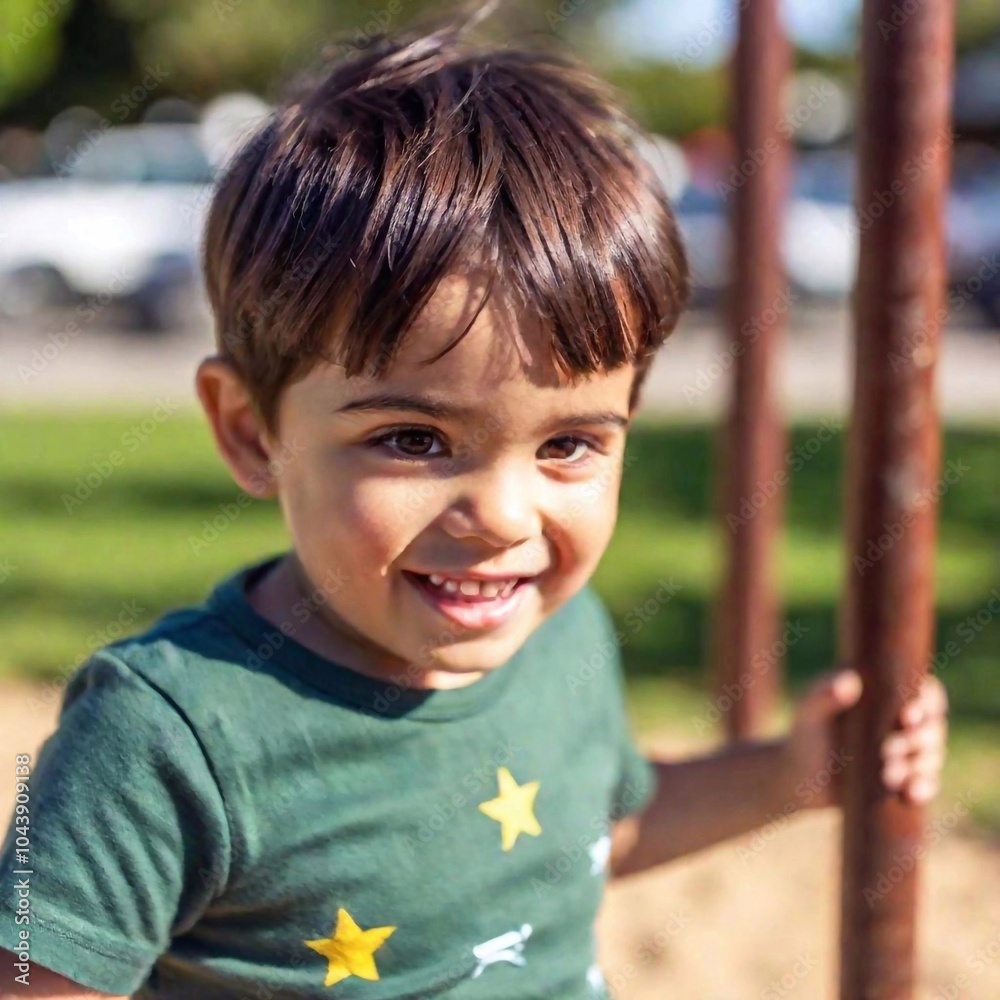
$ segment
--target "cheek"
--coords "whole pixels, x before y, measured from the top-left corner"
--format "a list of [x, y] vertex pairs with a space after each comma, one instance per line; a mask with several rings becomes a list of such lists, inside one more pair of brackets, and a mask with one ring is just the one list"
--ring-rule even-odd
[[597, 567], [612, 537], [617, 517], [617, 481], [609, 483], [606, 478], [582, 484], [561, 504], [554, 546], [559, 550], [564, 572], [558, 588], [571, 594], [587, 581]]
[[415, 480], [379, 478], [354, 474], [349, 464], [341, 460], [324, 473], [317, 464], [294, 482], [286, 481], [283, 505], [300, 553], [314, 550], [327, 558], [354, 564], [356, 573], [361, 570], [375, 576], [402, 552], [434, 516], [434, 484], [420, 484]]
[[563, 513], [561, 520], [571, 544], [585, 556], [596, 550], [602, 552], [609, 542], [616, 521], [619, 477], [610, 470], [605, 474], [583, 483], [574, 491]]

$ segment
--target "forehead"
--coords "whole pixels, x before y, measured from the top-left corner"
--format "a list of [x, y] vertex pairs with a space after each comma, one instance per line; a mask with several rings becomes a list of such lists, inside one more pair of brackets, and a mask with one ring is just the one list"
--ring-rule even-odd
[[484, 276], [453, 276], [443, 279], [425, 308], [419, 313], [383, 378], [345, 377], [340, 366], [320, 364], [304, 378], [304, 389], [314, 387], [333, 394], [338, 406], [377, 392], [423, 395], [485, 413], [504, 411], [511, 414], [558, 410], [567, 412], [577, 404], [591, 408], [597, 401], [606, 406], [619, 406], [625, 415], [635, 369], [627, 364], [611, 371], [570, 378], [553, 363], [548, 337], [540, 320], [520, 310], [494, 286], [487, 303], [480, 308], [488, 285]]
[[453, 275], [442, 280], [427, 305], [416, 318], [395, 359], [389, 374], [390, 380], [423, 383], [453, 382], [470, 388], [497, 389], [507, 383], [526, 383], [536, 388], [555, 390], [566, 388], [567, 379], [554, 364], [542, 324], [538, 318], [518, 309], [499, 288], [488, 289], [486, 277], [477, 274], [470, 276]]

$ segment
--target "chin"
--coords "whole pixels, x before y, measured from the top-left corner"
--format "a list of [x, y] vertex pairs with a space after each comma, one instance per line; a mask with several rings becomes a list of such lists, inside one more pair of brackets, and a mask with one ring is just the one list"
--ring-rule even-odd
[[425, 659], [428, 669], [458, 674], [492, 671], [502, 666], [511, 659], [522, 645], [523, 641], [508, 639], [501, 641], [479, 640], [454, 644], [437, 648]]

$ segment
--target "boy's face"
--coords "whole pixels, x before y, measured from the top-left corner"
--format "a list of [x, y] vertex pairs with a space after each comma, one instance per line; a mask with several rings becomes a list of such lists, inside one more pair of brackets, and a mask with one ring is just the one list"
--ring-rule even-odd
[[[284, 391], [280, 404], [277, 437], [262, 435], [263, 448], [273, 460], [274, 483], [293, 541], [301, 586], [325, 588], [328, 598], [321, 612], [331, 640], [326, 649], [356, 670], [394, 679], [404, 670], [413, 686], [455, 687], [505, 663], [539, 625], [587, 582], [608, 544], [615, 522], [634, 368], [630, 365], [571, 384], [560, 384], [537, 326], [517, 322], [494, 297], [459, 343], [432, 365], [419, 364], [447, 346], [471, 320], [482, 289], [457, 276], [443, 283], [418, 320], [385, 379], [345, 378], [341, 367], [321, 363]], [[260, 474], [227, 457], [239, 481]]]

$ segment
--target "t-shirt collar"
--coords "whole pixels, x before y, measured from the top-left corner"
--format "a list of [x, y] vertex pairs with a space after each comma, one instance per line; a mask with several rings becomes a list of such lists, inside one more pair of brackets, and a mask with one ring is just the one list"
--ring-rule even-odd
[[399, 684], [372, 678], [324, 657], [300, 643], [291, 635], [256, 611], [247, 598], [248, 587], [284, 557], [285, 553], [279, 553], [235, 572], [217, 585], [205, 602], [206, 609], [224, 621], [247, 645], [245, 666], [251, 669], [276, 669], [292, 674], [313, 687], [374, 716], [440, 721], [477, 714], [498, 699], [523, 660], [520, 649], [509, 661], [470, 684], [459, 688], [440, 690], [415, 689], [406, 685], [404, 677]]

